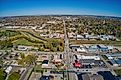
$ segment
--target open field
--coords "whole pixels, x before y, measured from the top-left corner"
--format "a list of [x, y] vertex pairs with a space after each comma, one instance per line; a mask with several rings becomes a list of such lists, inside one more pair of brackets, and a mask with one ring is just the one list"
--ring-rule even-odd
[[23, 38], [16, 40], [11, 43], [13, 43], [17, 45], [24, 45], [29, 46], [36, 45], [36, 43], [33, 43]]
[[[30, 32], [32, 31], [28, 31], [14, 30], [8, 30], [11, 32], [18, 32], [20, 33], [13, 36], [6, 36], [8, 37], [0, 41], [1, 45], [0, 49], [7, 49], [11, 47], [12, 49], [13, 45], [19, 46], [18, 45], [30, 46], [34, 46], [38, 47], [40, 51], [53, 51], [51, 52], [63, 51], [64, 49], [64, 40], [60, 39], [52, 39], [48, 38], [46, 39], [42, 37], [37, 34], [37, 35], [32, 32], [34, 31]], [[3, 34], [6, 34], [7, 33], [7, 29], [6, 31], [5, 29]]]
[[22, 34], [18, 31], [6, 30], [1, 30], [0, 28], [0, 37], [11, 37], [17, 35], [19, 35]]

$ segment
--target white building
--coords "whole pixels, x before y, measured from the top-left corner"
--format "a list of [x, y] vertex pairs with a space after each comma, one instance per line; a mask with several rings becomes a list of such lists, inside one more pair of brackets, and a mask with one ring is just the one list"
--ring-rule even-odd
[[80, 45], [80, 47], [75, 50], [78, 52], [82, 52], [86, 53], [87, 52], [86, 48], [82, 45]]
[[37, 49], [39, 48], [30, 46], [25, 46], [19, 45], [18, 48], [18, 50], [24, 51], [34, 49], [38, 50]]
[[99, 38], [104, 41], [105, 40], [115, 40], [117, 38], [112, 35], [99, 35]]
[[49, 34], [41, 34], [39, 35], [45, 38], [49, 38]]
[[80, 35], [78, 35], [76, 36], [77, 40], [85, 39], [84, 38], [84, 36]]
[[116, 60], [110, 60], [110, 62], [111, 62], [113, 66], [120, 66], [114, 61]]
[[111, 55], [107, 54], [106, 53], [106, 57], [110, 60], [114, 59]]
[[42, 64], [42, 68], [46, 68], [49, 67], [49, 60], [43, 60]]
[[18, 46], [18, 50], [24, 51], [28, 49], [26, 46]]
[[22, 26], [6, 26], [6, 28], [11, 29], [17, 29], [21, 27]]
[[68, 37], [73, 39], [76, 38], [76, 34], [72, 32], [70, 33], [68, 33]]
[[11, 71], [12, 70], [12, 66], [9, 66], [5, 71], [8, 75]]
[[80, 59], [89, 59], [100, 60], [100, 57], [98, 56], [89, 56], [81, 55], [77, 55], [77, 58]]

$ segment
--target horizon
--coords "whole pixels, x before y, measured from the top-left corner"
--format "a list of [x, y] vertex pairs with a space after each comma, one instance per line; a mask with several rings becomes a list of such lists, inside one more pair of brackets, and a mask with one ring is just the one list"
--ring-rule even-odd
[[30, 0], [1, 0], [0, 3], [0, 17], [13, 16], [36, 15], [90, 15], [103, 16], [120, 17], [121, 17], [121, 1], [119, 0], [108, 0], [102, 1], [96, 0], [92, 1], [88, 0], [78, 0], [76, 1], [72, 0], [68, 0], [64, 1], [64, 0], [59, 1], [55, 0], [48, 0], [40, 1], [34, 0], [36, 1]]
[[36, 16], [92, 16], [99, 17], [97, 16], [102, 17], [108, 17], [121, 18], [121, 16], [114, 16], [102, 15], [80, 15], [76, 14], [78, 15], [72, 14], [73, 15], [69, 14], [44, 14], [46, 15], [42, 14], [44, 15], [18, 15], [6, 16], [0, 16], [0, 18], [9, 17], [23, 17]]

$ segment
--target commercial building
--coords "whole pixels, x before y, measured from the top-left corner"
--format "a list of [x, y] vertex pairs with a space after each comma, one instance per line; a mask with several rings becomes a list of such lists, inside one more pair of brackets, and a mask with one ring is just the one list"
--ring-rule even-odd
[[4, 71], [8, 74], [11, 72], [12, 68], [12, 66], [11, 66], [7, 67], [8, 68]]
[[115, 60], [110, 60], [111, 65], [115, 66], [119, 66], [118, 65]]
[[77, 55], [77, 58], [80, 59], [89, 59], [100, 60], [100, 57], [98, 56], [89, 56], [81, 55]]
[[102, 44], [98, 45], [93, 45], [89, 46], [88, 51], [89, 52], [97, 53], [98, 52], [107, 52], [111, 49], [113, 48], [111, 46], [107, 46]]
[[121, 59], [118, 59], [114, 61], [119, 65], [117, 66], [121, 66]]
[[102, 76], [97, 74], [93, 75], [89, 74], [86, 74], [82, 75], [82, 80], [104, 80]]
[[84, 39], [84, 36], [80, 35], [77, 35], [76, 38], [78, 40]]
[[49, 60], [43, 60], [42, 64], [42, 68], [45, 68], [49, 66]]
[[106, 80], [119, 80], [109, 71], [101, 71], [97, 72], [99, 75], [103, 76], [103, 79]]

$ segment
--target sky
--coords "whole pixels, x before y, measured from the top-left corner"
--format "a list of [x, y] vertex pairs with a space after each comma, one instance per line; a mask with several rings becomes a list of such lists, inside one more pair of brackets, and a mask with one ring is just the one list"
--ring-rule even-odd
[[121, 0], [0, 0], [0, 16], [14, 16], [31, 15], [95, 15], [110, 16], [114, 16], [121, 17]]

